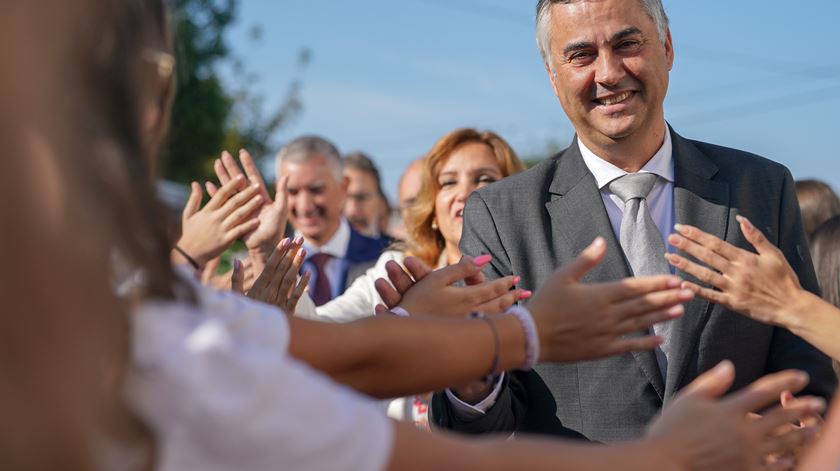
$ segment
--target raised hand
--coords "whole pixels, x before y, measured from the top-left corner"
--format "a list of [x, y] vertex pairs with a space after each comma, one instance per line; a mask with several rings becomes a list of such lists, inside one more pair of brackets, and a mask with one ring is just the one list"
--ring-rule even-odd
[[[407, 272], [395, 262], [391, 261], [385, 265], [391, 283], [381, 278], [375, 281], [375, 287], [387, 306], [376, 306], [377, 315], [385, 313], [390, 309], [398, 306], [413, 314], [422, 314], [446, 316], [463, 317], [473, 312], [480, 312], [488, 314], [502, 312], [519, 300], [526, 299], [532, 294], [528, 291], [516, 289], [511, 290], [519, 281], [519, 277], [510, 276], [489, 282], [481, 282], [481, 269], [491, 260], [489, 255], [475, 258], [464, 256], [459, 263], [433, 271], [419, 259], [408, 256], [404, 262]], [[457, 281], [467, 280], [472, 283], [465, 286], [454, 286]]]
[[[305, 259], [306, 251], [301, 248], [303, 238], [292, 241], [287, 238], [281, 241], [276, 250], [268, 260], [263, 271], [256, 279], [246, 295], [250, 298], [280, 307], [289, 315], [293, 315], [295, 308], [309, 281], [310, 273], [306, 272], [298, 281], [297, 275]], [[232, 280], [232, 290], [245, 294], [244, 282], [245, 274], [241, 264], [236, 260]]]
[[203, 268], [209, 261], [217, 257], [235, 241], [257, 228], [260, 222], [254, 217], [262, 204], [258, 185], [247, 186], [244, 177], [229, 179], [219, 190], [214, 192], [210, 200], [203, 208], [201, 207], [202, 191], [199, 183], [193, 182], [191, 186], [191, 193], [182, 213], [182, 235], [177, 245]]
[[661, 415], [649, 427], [646, 436], [658, 445], [665, 461], [681, 464], [681, 469], [704, 470], [738, 470], [783, 469], [791, 466], [790, 453], [814, 437], [814, 428], [787, 429], [786, 424], [823, 412], [826, 403], [821, 398], [803, 398], [789, 408], [775, 407], [756, 419], [750, 419], [748, 414], [762, 409], [776, 401], [784, 390], [800, 391], [808, 382], [807, 374], [795, 371], [787, 371], [766, 376], [726, 398], [720, 399], [731, 386], [735, 377], [735, 370], [730, 362], [726, 361], [697, 378], [665, 406]]
[[[219, 180], [222, 185], [238, 177], [246, 178], [250, 183], [258, 186], [259, 193], [262, 197], [262, 204], [257, 215], [258, 225], [251, 231], [245, 234], [242, 238], [256, 267], [260, 268], [271, 255], [283, 235], [288, 215], [287, 183], [288, 177], [279, 177], [276, 185], [275, 200], [271, 200], [260, 172], [253, 158], [245, 149], [239, 151], [239, 158], [245, 175], [231, 154], [226, 151], [214, 163], [214, 169]], [[211, 195], [215, 194], [216, 188], [212, 183], [207, 183], [206, 188]]]
[[745, 237], [757, 250], [757, 254], [736, 247], [693, 226], [683, 225], [675, 226], [678, 233], [669, 236], [669, 243], [709, 266], [701, 265], [677, 254], [669, 254], [665, 256], [672, 265], [719, 290], [710, 289], [685, 281], [684, 286], [691, 289], [699, 296], [765, 323], [788, 326], [789, 322], [785, 317], [791, 310], [792, 303], [802, 291], [798, 278], [780, 250], [772, 244], [745, 218], [739, 216], [738, 221]]
[[673, 276], [664, 276], [629, 278], [614, 282], [585, 284], [580, 282], [583, 276], [602, 261], [606, 251], [606, 243], [600, 236], [574, 260], [556, 271], [535, 293], [528, 306], [534, 318], [540, 339], [541, 361], [568, 362], [596, 359], [627, 352], [653, 349], [663, 341], [660, 337], [647, 335], [639, 337], [624, 338], [626, 334], [645, 331], [654, 324], [672, 320], [682, 315], [684, 311], [682, 304], [692, 299], [694, 294], [689, 290], [680, 289], [680, 280]]

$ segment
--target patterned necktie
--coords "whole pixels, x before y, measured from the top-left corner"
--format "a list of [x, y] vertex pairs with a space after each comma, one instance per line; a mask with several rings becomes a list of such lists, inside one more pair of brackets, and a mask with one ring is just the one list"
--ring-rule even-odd
[[[636, 173], [625, 175], [609, 183], [609, 190], [625, 203], [620, 229], [620, 244], [634, 276], [644, 276], [670, 274], [670, 269], [664, 257], [666, 249], [661, 233], [652, 219], [646, 199], [658, 178], [654, 173]], [[670, 323], [654, 325], [653, 330], [655, 334], [665, 338], [661, 348], [664, 358], [658, 358], [664, 378], [667, 369], [667, 359], [670, 349]]]
[[326, 270], [326, 264], [333, 257], [325, 253], [317, 253], [311, 256], [310, 260], [315, 267], [315, 281], [312, 299], [317, 306], [321, 306], [331, 300], [332, 294], [331, 285]]

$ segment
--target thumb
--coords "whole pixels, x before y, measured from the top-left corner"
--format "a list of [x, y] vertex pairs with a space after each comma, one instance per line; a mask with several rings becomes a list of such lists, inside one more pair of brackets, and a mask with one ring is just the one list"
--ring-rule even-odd
[[231, 279], [231, 290], [240, 294], [244, 294], [244, 271], [241, 263], [238, 259], [234, 258], [233, 261], [233, 269]]
[[602, 261], [606, 253], [606, 242], [602, 237], [598, 237], [571, 262], [560, 268], [557, 273], [560, 277], [572, 282], [579, 282], [585, 275]]
[[691, 398], [712, 399], [720, 397], [728, 391], [735, 379], [735, 368], [731, 361], [724, 360], [715, 367], [699, 376], [687, 386], [678, 394], [677, 398]]
[[200, 208], [201, 201], [202, 197], [202, 191], [200, 186], [197, 182], [193, 181], [191, 184], [191, 191], [184, 208], [182, 214], [182, 218], [186, 219], [194, 215]]

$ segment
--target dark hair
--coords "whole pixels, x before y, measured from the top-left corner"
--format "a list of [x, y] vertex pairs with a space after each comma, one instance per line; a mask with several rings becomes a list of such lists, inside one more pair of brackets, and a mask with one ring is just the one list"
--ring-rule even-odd
[[345, 155], [343, 159], [343, 168], [352, 168], [368, 174], [372, 176], [376, 182], [378, 195], [387, 202], [387, 199], [382, 188], [380, 173], [372, 158], [368, 155], [360, 151], [355, 151]]
[[828, 184], [818, 180], [809, 179], [797, 181], [795, 185], [805, 232], [808, 237], [811, 238], [815, 230], [824, 222], [834, 216], [840, 214], [840, 199]]

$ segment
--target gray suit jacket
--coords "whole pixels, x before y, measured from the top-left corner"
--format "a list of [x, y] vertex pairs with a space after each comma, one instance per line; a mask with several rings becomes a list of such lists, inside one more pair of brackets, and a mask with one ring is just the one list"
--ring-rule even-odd
[[[609, 442], [637, 438], [661, 407], [682, 387], [723, 359], [733, 360], [737, 373], [735, 390], [766, 374], [789, 368], [805, 369], [812, 377], [807, 392], [828, 398], [837, 384], [827, 357], [785, 329], [764, 325], [698, 298], [686, 304], [686, 312], [671, 328], [675, 350], [670, 361], [667, 383], [662, 378], [653, 352], [627, 354], [596, 361], [567, 364], [541, 364], [536, 369], [553, 396], [557, 411], [547, 408], [546, 415], [555, 413], [561, 424], [595, 441]], [[614, 234], [593, 176], [584, 164], [576, 143], [560, 154], [531, 169], [474, 192], [467, 203], [461, 246], [463, 253], [471, 255], [490, 253], [494, 257], [485, 274], [491, 279], [513, 274], [522, 275], [521, 288], [536, 290], [553, 271], [579, 254], [597, 236], [604, 236], [608, 245], [606, 257], [583, 281], [617, 280], [631, 275]], [[751, 154], [682, 138], [672, 132], [675, 168], [674, 201], [676, 222], [694, 225], [735, 245], [749, 248], [734, 219], [739, 213], [747, 217], [782, 249], [805, 288], [816, 293], [818, 287], [801, 223], [792, 177], [784, 166]], [[450, 407], [435, 407], [432, 415], [437, 424], [464, 431], [509, 432], [522, 430], [524, 416], [539, 413], [529, 409], [529, 394], [517, 375], [510, 376], [496, 405], [475, 421], [453, 419]], [[676, 275], [696, 281], [680, 271]]]

